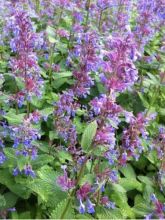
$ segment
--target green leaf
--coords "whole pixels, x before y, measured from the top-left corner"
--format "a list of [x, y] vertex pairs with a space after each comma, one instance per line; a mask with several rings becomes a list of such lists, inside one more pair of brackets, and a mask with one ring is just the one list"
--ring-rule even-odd
[[149, 185], [153, 186], [154, 185], [151, 178], [147, 176], [137, 176], [137, 177], [141, 182], [147, 184], [145, 185]]
[[18, 195], [17, 197], [14, 193], [10, 192], [5, 193], [4, 195], [6, 202], [5, 208], [8, 209], [6, 208], [10, 208], [14, 207], [18, 199]]
[[81, 185], [82, 185], [88, 182], [89, 183], [92, 185], [93, 184], [95, 179], [95, 175], [93, 174], [87, 174], [81, 179], [80, 184]]
[[60, 174], [54, 171], [51, 167], [47, 166], [44, 166], [37, 172], [40, 179], [47, 183], [49, 186], [50, 192], [52, 193], [48, 194], [47, 200], [47, 204], [46, 202], [47, 207], [51, 207], [55, 208], [56, 206], [59, 202], [67, 197], [67, 193], [60, 190], [62, 189], [57, 185], [56, 180], [57, 182], [57, 178]]
[[[28, 199], [30, 195], [31, 192], [26, 185], [26, 184], [20, 184], [15, 182], [14, 179], [13, 175], [8, 172], [8, 169], [3, 169], [5, 170], [1, 170], [0, 175], [0, 183], [4, 185], [8, 188], [10, 189], [10, 191], [14, 193], [20, 197], [24, 199]], [[25, 178], [25, 183], [26, 183], [26, 179]]]
[[82, 136], [81, 145], [84, 151], [87, 152], [88, 152], [90, 147], [91, 147], [92, 142], [96, 134], [97, 128], [97, 123], [98, 122], [94, 121], [87, 125], [86, 129], [85, 127], [85, 130]]
[[4, 196], [0, 194], [0, 209], [3, 209], [5, 207], [6, 203], [5, 197]]
[[[53, 78], [54, 80], [52, 86], [56, 89], [60, 88], [64, 83], [66, 83], [70, 84], [70, 80], [68, 79], [72, 76], [72, 72], [68, 71], [64, 72], [62, 72], [53, 74]], [[72, 81], [73, 81], [72, 79], [71, 83], [72, 85]]]
[[76, 218], [74, 219], [86, 219], [91, 220], [89, 219], [94, 219], [91, 215], [87, 214], [80, 214], [76, 215]]
[[5, 168], [11, 168], [16, 167], [17, 163], [17, 158], [15, 154], [15, 150], [12, 148], [11, 148], [5, 147], [7, 148], [3, 148], [5, 149], [3, 150], [7, 158], [7, 159], [2, 166]]
[[30, 101], [32, 105], [33, 105], [37, 108], [40, 109], [41, 108], [43, 104], [42, 100], [40, 100], [35, 96], [34, 95], [31, 99], [31, 101]]
[[25, 115], [25, 113], [24, 113], [17, 115], [14, 109], [11, 109], [4, 117], [6, 120], [7, 118], [8, 123], [12, 125], [18, 125], [22, 123]]
[[85, 125], [86, 124], [80, 121], [82, 120], [78, 117], [75, 117], [73, 121], [75, 126], [76, 126], [76, 130], [78, 134], [82, 134], [84, 130]]
[[112, 191], [110, 195], [111, 199], [115, 202], [118, 207], [120, 207], [121, 212], [124, 218], [130, 217], [128, 218], [133, 218], [135, 217], [133, 211], [129, 205], [128, 206], [127, 199], [126, 191], [121, 185], [117, 184], [113, 184], [112, 187]]
[[135, 189], [136, 189], [141, 192], [143, 189], [143, 187], [141, 183], [139, 182], [134, 178], [121, 178], [119, 182], [121, 186], [125, 189], [127, 190], [125, 191], [129, 191]]
[[42, 154], [44, 155], [39, 155], [36, 159], [31, 162], [32, 166], [42, 167], [40, 166], [45, 165], [53, 161], [54, 159], [54, 157], [46, 154]]
[[6, 91], [10, 92], [9, 91], [13, 93], [16, 93], [18, 89], [17, 88], [17, 84], [15, 78], [12, 74], [8, 73], [6, 73], [3, 75], [5, 80], [4, 85], [3, 89], [4, 88]]
[[47, 32], [48, 39], [50, 43], [54, 43], [57, 42], [57, 38], [56, 40], [55, 36], [56, 38], [55, 33], [55, 29], [50, 26], [49, 25], [46, 29], [46, 34]]
[[72, 161], [72, 156], [68, 153], [70, 152], [64, 151], [59, 151], [58, 153], [58, 157], [61, 162], [63, 163], [66, 161], [64, 160]]
[[155, 192], [154, 188], [150, 185], [146, 185], [144, 188], [143, 196], [145, 200], [145, 201], [150, 202], [150, 198], [151, 194], [153, 194]]
[[64, 71], [66, 72], [55, 73], [53, 74], [53, 78], [54, 80], [58, 80], [62, 78], [67, 78], [72, 76], [73, 75], [71, 71]]
[[156, 163], [158, 160], [157, 152], [152, 150], [152, 151], [148, 153], [147, 158], [152, 164], [156, 164]]
[[[51, 215], [51, 219], [60, 219], [61, 216], [67, 204], [68, 200], [66, 199], [62, 201], [61, 201], [53, 211]], [[64, 217], [64, 219], [75, 219], [74, 209], [70, 206], [72, 205], [69, 205]]]
[[23, 170], [25, 165], [26, 165], [28, 161], [28, 157], [20, 156], [21, 157], [17, 158], [17, 166], [21, 172]]
[[12, 148], [4, 148], [4, 152], [7, 158], [13, 160], [17, 160], [17, 158], [15, 154], [15, 150]]
[[55, 131], [49, 131], [49, 137], [50, 141], [53, 141], [54, 139], [58, 139], [58, 135], [57, 134]]
[[[41, 151], [45, 153], [49, 153], [50, 147], [48, 142], [44, 141], [37, 141], [36, 145]], [[38, 145], [37, 146], [37, 144], [38, 144]]]
[[48, 116], [53, 113], [54, 109], [54, 107], [49, 107], [45, 108], [39, 111], [43, 116]]
[[23, 212], [19, 214], [19, 219], [31, 219], [32, 217], [31, 216], [31, 212], [29, 211], [25, 211], [27, 212]]
[[100, 219], [122, 219], [122, 214], [120, 210], [121, 209], [115, 208], [114, 210], [105, 208], [101, 206], [100, 205], [97, 209], [96, 207], [96, 214], [99, 220]]
[[136, 216], [136, 217], [140, 218], [138, 217], [144, 218], [144, 216], [150, 213], [152, 213], [153, 210], [149, 207], [149, 205], [145, 203], [145, 201], [142, 203], [136, 204], [133, 208], [133, 210]]
[[142, 94], [143, 93], [138, 92], [138, 94], [144, 106], [144, 107], [148, 108], [149, 107], [149, 103], [148, 102], [144, 97]]
[[23, 89], [25, 85], [24, 84], [21, 78], [17, 77], [15, 78], [18, 89], [21, 90]]
[[40, 179], [34, 179], [33, 181], [28, 184], [27, 183], [27, 187], [33, 191], [35, 193], [40, 196], [43, 201], [47, 201], [49, 196], [49, 194], [50, 196], [52, 192], [51, 191], [51, 187], [49, 183]]
[[136, 178], [136, 174], [133, 168], [130, 164], [125, 165], [127, 166], [121, 168], [120, 170], [125, 177], [130, 178]]

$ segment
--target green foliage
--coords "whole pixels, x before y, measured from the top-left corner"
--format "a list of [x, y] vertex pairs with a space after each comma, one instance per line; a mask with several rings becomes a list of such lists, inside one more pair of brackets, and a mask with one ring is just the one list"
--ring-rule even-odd
[[115, 210], [110, 209], [112, 210], [99, 206], [101, 207], [98, 207], [96, 210], [98, 220], [99, 219], [122, 219], [122, 214], [120, 210], [121, 209], [116, 208]]
[[2, 195], [0, 195], [0, 209], [3, 209], [6, 205], [6, 201], [4, 196]]
[[6, 120], [7, 118], [8, 123], [12, 125], [17, 125], [21, 124], [25, 115], [24, 113], [17, 115], [15, 110], [13, 109], [11, 109], [4, 117]]
[[96, 133], [97, 129], [97, 123], [98, 122], [94, 121], [92, 122], [86, 127], [82, 136], [81, 144], [82, 148], [85, 152], [89, 152], [91, 145]]
[[[66, 207], [68, 201], [67, 200], [67, 199], [63, 200], [62, 200], [53, 211], [51, 215], [51, 219], [59, 219], [61, 218], [62, 210], [64, 210], [64, 207]], [[75, 218], [74, 209], [70, 206], [72, 205], [69, 205], [69, 209], [68, 207], [66, 214], [65, 212], [65, 218], [63, 219], [73, 219]]]
[[12, 174], [9, 173], [8, 169], [5, 169], [0, 171], [1, 173], [0, 183], [6, 186], [10, 191], [14, 193], [21, 198], [26, 199], [28, 199], [30, 195], [31, 191], [28, 188], [26, 184], [27, 182], [26, 178], [22, 183], [16, 183]]
[[111, 190], [112, 192], [110, 193], [110, 197], [116, 204], [120, 209], [121, 212], [123, 217], [126, 218], [135, 218], [135, 215], [132, 209], [128, 204], [127, 200], [128, 200], [126, 193], [126, 191], [122, 186], [118, 184], [114, 184], [113, 186], [112, 184]]

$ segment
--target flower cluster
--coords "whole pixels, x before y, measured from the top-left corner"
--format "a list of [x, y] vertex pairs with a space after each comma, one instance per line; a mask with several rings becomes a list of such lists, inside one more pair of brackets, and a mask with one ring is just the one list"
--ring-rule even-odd
[[63, 138], [66, 143], [68, 143], [68, 148], [72, 151], [76, 150], [75, 149], [75, 146], [77, 142], [77, 134], [76, 129], [72, 122], [71, 117], [74, 117], [76, 110], [79, 106], [74, 100], [74, 95], [72, 90], [68, 90], [70, 91], [63, 93], [64, 94], [60, 95], [59, 100], [56, 104], [55, 102], [55, 111], [54, 111], [56, 119], [55, 121], [55, 125], [57, 129], [59, 135]]
[[156, 194], [152, 194], [150, 198], [152, 203], [154, 207], [154, 209], [153, 213], [148, 214], [145, 219], [152, 219], [154, 217], [158, 217], [160, 219], [164, 219], [165, 215], [165, 205], [159, 201], [155, 195]]
[[159, 25], [159, 22], [157, 21], [157, 17], [155, 14], [156, 6], [156, 2], [158, 1], [149, 1], [141, 0], [137, 2], [138, 17], [136, 18], [137, 24], [133, 32], [135, 36], [134, 36], [136, 40], [138, 50], [143, 51], [144, 49], [144, 47], [147, 43], [152, 37], [155, 33], [156, 26], [155, 24]]
[[[8, 28], [11, 33], [12, 37], [12, 38], [10, 42], [10, 45], [12, 52], [17, 55], [11, 59], [10, 64], [12, 70], [12, 74], [16, 77], [22, 78], [21, 79], [24, 84], [24, 88], [21, 92], [21, 94], [19, 90], [17, 95], [15, 96], [20, 96], [20, 99], [18, 99], [18, 104], [21, 105], [23, 100], [24, 99], [29, 100], [32, 96], [36, 95], [37, 97], [41, 97], [41, 96], [43, 81], [40, 75], [40, 69], [38, 65], [38, 59], [35, 52], [33, 51], [39, 47], [40, 42], [42, 45], [42, 42], [39, 36], [34, 32], [33, 28], [32, 23], [29, 16], [26, 11], [18, 7], [14, 7], [10, 15], [11, 17], [8, 22]], [[17, 98], [16, 101], [17, 103]]]
[[63, 191], [67, 191], [75, 187], [75, 180], [70, 179], [68, 176], [65, 165], [63, 168], [62, 166], [64, 173], [64, 175], [63, 176], [59, 176], [57, 179], [57, 184], [61, 187]]
[[83, 32], [76, 35], [78, 36], [76, 38], [76, 43], [74, 47], [70, 53], [68, 58], [68, 62], [76, 62], [77, 59], [79, 62], [79, 66], [74, 69], [73, 71], [73, 75], [76, 80], [73, 87], [73, 91], [76, 97], [77, 96], [82, 97], [86, 97], [90, 92], [90, 88], [93, 84], [94, 86], [93, 81], [90, 75], [91, 71], [97, 71], [99, 66], [98, 67], [100, 59], [98, 55], [99, 49], [98, 44], [98, 40], [97, 36], [95, 32], [89, 32], [85, 33]]
[[135, 61], [137, 57], [137, 53], [134, 42], [132, 41], [132, 37], [130, 34], [127, 36], [122, 38], [120, 37], [112, 37], [114, 38], [108, 40], [105, 45], [109, 50], [104, 53], [104, 57], [105, 61], [103, 61], [102, 66], [102, 73], [100, 74], [100, 78], [102, 82], [106, 87], [109, 92], [113, 90], [121, 92], [125, 90], [130, 88], [136, 81], [138, 78], [138, 72], [134, 64], [134, 60]]
[[129, 128], [124, 130], [123, 132], [122, 141], [122, 148], [127, 155], [135, 157], [135, 159], [138, 159], [139, 155], [143, 152], [144, 148], [143, 149], [142, 138], [147, 139], [148, 134], [146, 130], [146, 127], [148, 123], [147, 116], [146, 118], [145, 114], [139, 113], [137, 116], [137, 117], [132, 118], [130, 122]]

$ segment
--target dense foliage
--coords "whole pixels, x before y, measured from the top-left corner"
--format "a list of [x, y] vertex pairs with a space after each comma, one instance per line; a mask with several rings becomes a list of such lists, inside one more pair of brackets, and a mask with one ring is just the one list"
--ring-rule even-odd
[[138, 219], [165, 218], [165, 119], [165, 42], [164, 36], [165, 4], [163, 0], [18, 0], [0, 0], [0, 7], [0, 113], [0, 218], [25, 219], [51, 218], [56, 219]]

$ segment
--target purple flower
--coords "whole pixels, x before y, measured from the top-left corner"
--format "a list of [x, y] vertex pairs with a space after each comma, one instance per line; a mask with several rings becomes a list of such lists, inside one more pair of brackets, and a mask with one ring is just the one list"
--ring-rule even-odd
[[13, 148], [17, 148], [19, 146], [20, 142], [18, 138], [15, 138], [14, 141]]
[[84, 183], [86, 184], [83, 184], [77, 192], [77, 197], [82, 200], [85, 200], [90, 192], [91, 190], [91, 185], [88, 183]]
[[153, 213], [149, 213], [151, 214], [148, 214], [144, 216], [145, 218], [145, 220], [149, 220], [152, 219]]
[[141, 113], [138, 114], [138, 115], [130, 120], [130, 124], [128, 129], [124, 129], [122, 139], [122, 146], [128, 156], [133, 156], [137, 158], [137, 160], [140, 154], [141, 154], [143, 150], [141, 138], [142, 137], [146, 139], [147, 139], [148, 134], [146, 130], [146, 126], [147, 126], [150, 119], [150, 118], [145, 117], [145, 115]]
[[26, 119], [25, 118], [22, 124], [17, 126], [9, 126], [8, 128], [8, 132], [10, 136], [11, 140], [15, 141], [14, 142], [13, 147], [16, 148], [20, 145], [21, 149], [20, 147], [18, 151], [17, 149], [17, 155], [20, 154], [25, 155], [23, 156], [28, 156], [28, 155], [32, 157], [33, 159], [36, 158], [37, 154], [37, 151], [35, 147], [33, 142], [37, 140], [38, 139], [40, 139], [40, 135], [38, 130], [34, 128], [33, 127], [31, 123], [31, 119], [30, 117]]
[[24, 174], [27, 176], [31, 176], [32, 178], [36, 177], [36, 175], [34, 171], [32, 169], [31, 165], [26, 165], [24, 168]]
[[[107, 41], [105, 47], [109, 48], [110, 52], [105, 52], [105, 56], [107, 57], [106, 61], [102, 61], [102, 72], [100, 77], [102, 82], [110, 93], [112, 90], [121, 92], [125, 90], [130, 88], [135, 82], [138, 78], [138, 72], [133, 62], [134, 59], [137, 53], [136, 54], [136, 49], [135, 44], [132, 39], [132, 36], [128, 35], [124, 37], [119, 37], [117, 36]], [[134, 53], [134, 57], [130, 57], [133, 55]]]
[[0, 152], [0, 164], [3, 164], [5, 162], [6, 158], [6, 157], [3, 152]]
[[123, 110], [121, 106], [117, 105], [112, 98], [111, 98], [106, 95], [101, 95], [100, 99], [99, 97], [98, 99], [97, 97], [93, 99], [90, 103], [92, 107], [92, 109], [95, 113], [97, 116], [97, 114], [99, 115], [103, 115], [110, 118], [112, 121], [114, 118], [114, 122], [118, 121], [117, 120], [117, 116], [118, 117], [120, 113], [122, 113]]
[[157, 203], [157, 199], [155, 195], [156, 194], [152, 194], [150, 197], [151, 201], [155, 203], [156, 201]]
[[8, 27], [9, 33], [10, 31], [13, 36], [13, 37], [10, 43], [11, 50], [15, 53], [16, 53], [17, 56], [13, 57], [10, 62], [10, 65], [12, 69], [12, 73], [17, 77], [22, 78], [23, 81], [25, 85], [25, 87], [22, 92], [23, 92], [24, 96], [20, 96], [20, 99], [16, 100], [18, 102], [19, 106], [20, 107], [21, 107], [24, 100], [35, 95], [40, 98], [43, 82], [40, 75], [40, 69], [37, 63], [38, 60], [36, 55], [34, 51], [36, 48], [36, 44], [38, 49], [39, 46], [38, 43], [43, 41], [39, 40], [42, 37], [37, 34], [33, 31], [32, 23], [28, 14], [28, 13], [19, 7], [13, 5], [13, 10], [11, 10], [10, 18], [8, 23]]
[[92, 203], [89, 198], [87, 198], [86, 203], [87, 212], [90, 214], [91, 214], [95, 213], [95, 209], [94, 208], [95, 204]]
[[16, 208], [14, 206], [13, 208], [9, 208], [8, 211], [11, 212], [15, 212], [16, 210]]
[[108, 127], [103, 127], [99, 130], [98, 130], [96, 134], [95, 141], [98, 144], [103, 145], [107, 145], [110, 147], [108, 148], [113, 148], [115, 145], [115, 140], [116, 142], [114, 130], [111, 126], [106, 126]]
[[20, 174], [21, 173], [19, 169], [17, 167], [15, 168], [14, 168], [12, 173], [13, 173], [14, 176], [16, 176]]
[[110, 201], [108, 197], [107, 196], [103, 196], [101, 199], [101, 201], [100, 201], [102, 205], [103, 205], [107, 208], [115, 209], [115, 203]]
[[59, 176], [57, 179], [57, 184], [61, 187], [63, 191], [67, 191], [71, 189], [75, 186], [75, 181], [70, 179], [71, 178], [68, 178], [67, 172], [64, 168], [64, 175], [63, 176]]
[[111, 170], [110, 175], [109, 173], [109, 178], [112, 183], [116, 183], [118, 180], [118, 174], [116, 170]]
[[0, 147], [4, 148], [5, 146], [2, 139], [0, 139]]
[[81, 12], [75, 11], [73, 13], [73, 17], [75, 18], [76, 22], [82, 22], [83, 20], [83, 14]]
[[80, 204], [78, 209], [80, 214], [84, 214], [85, 212], [85, 205], [83, 204], [81, 199], [79, 200]]

